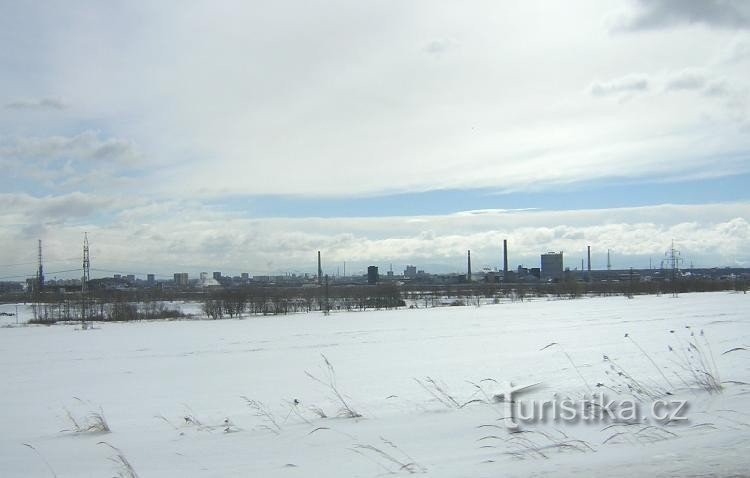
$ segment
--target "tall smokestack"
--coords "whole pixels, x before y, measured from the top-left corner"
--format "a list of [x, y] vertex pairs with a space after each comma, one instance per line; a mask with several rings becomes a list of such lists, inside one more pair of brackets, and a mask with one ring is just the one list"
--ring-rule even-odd
[[507, 243], [507, 239], [503, 239], [503, 271], [506, 276], [508, 272], [508, 254]]
[[37, 281], [38, 287], [40, 291], [44, 286], [44, 282], [45, 280], [43, 271], [42, 254], [42, 242], [40, 238], [38, 241], [38, 262]]
[[591, 271], [591, 245], [587, 246], [588, 270], [589, 274]]
[[468, 250], [467, 253], [467, 281], [471, 282], [472, 271], [471, 270], [471, 259], [470, 250]]
[[319, 251], [317, 251], [318, 267], [318, 282], [319, 284], [322, 283], [322, 273], [321, 256], [321, 252]]

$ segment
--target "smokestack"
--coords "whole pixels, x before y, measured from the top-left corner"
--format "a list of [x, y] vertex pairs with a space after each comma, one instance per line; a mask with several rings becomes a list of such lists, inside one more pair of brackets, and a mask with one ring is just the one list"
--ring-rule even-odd
[[591, 270], [591, 245], [587, 246], [588, 267], [588, 271], [590, 274]]
[[505, 275], [507, 275], [508, 271], [508, 254], [507, 243], [507, 239], [503, 239], [503, 270]]
[[318, 267], [318, 282], [319, 284], [322, 283], [322, 273], [321, 256], [321, 252], [319, 251], [317, 251]]
[[44, 278], [42, 258], [42, 242], [40, 238], [38, 241], [38, 261], [37, 284], [40, 291], [44, 286], [45, 278]]
[[468, 250], [467, 253], [467, 282], [471, 282], [472, 271], [471, 270], [471, 259], [470, 250]]

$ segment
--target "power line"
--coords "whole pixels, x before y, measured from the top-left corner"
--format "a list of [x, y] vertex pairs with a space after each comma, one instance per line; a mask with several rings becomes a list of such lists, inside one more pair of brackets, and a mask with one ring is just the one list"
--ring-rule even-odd
[[[57, 271], [48, 271], [44, 274], [49, 275], [71, 272], [79, 271], [82, 269], [78, 268], [77, 269], [73, 269]], [[28, 274], [24, 274], [22, 275], [8, 276], [0, 277], [0, 281], [1, 280], [20, 278], [29, 278], [33, 275]]]

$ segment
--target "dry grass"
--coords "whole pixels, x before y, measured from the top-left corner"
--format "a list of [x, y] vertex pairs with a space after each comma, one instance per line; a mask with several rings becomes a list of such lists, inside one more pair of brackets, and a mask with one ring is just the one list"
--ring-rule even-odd
[[35, 452], [45, 465], [49, 471], [51, 475], [55, 478], [57, 477], [56, 473], [49, 462], [46, 459], [35, 447], [30, 444], [26, 443], [23, 443], [23, 445], [29, 448]]
[[597, 383], [598, 388], [606, 388], [614, 392], [619, 395], [629, 395], [639, 401], [655, 400], [672, 393], [656, 382], [637, 379], [608, 355], [603, 355], [603, 361], [609, 366], [604, 372], [610, 380], [610, 384]]
[[131, 463], [120, 449], [106, 442], [102, 441], [97, 444], [108, 446], [116, 453], [108, 459], [117, 465], [117, 471], [115, 476], [118, 478], [138, 478], [138, 475]]
[[634, 423], [617, 423], [604, 428], [600, 431], [610, 431], [612, 432], [601, 444], [616, 444], [620, 443], [639, 444], [646, 444], [678, 437], [677, 434], [660, 426]]
[[[404, 452], [390, 440], [380, 437], [380, 439], [384, 446], [382, 448], [369, 444], [356, 444], [349, 450], [372, 461], [387, 473], [392, 474], [403, 472], [410, 474], [421, 473], [426, 473], [427, 469], [417, 463], [413, 458]], [[390, 451], [384, 451], [386, 447], [390, 448]]]
[[593, 390], [586, 379], [582, 375], [578, 367], [572, 359], [572, 358], [565, 350], [561, 344], [553, 342], [540, 349], [542, 351], [552, 347], [556, 347], [557, 349], [561, 351], [578, 375], [582, 382], [590, 393], [593, 394]]
[[265, 423], [260, 427], [278, 435], [282, 432], [282, 428], [275, 416], [268, 408], [266, 405], [259, 401], [250, 399], [246, 396], [242, 396], [248, 405], [254, 412], [256, 416], [262, 419]]
[[324, 363], [323, 366], [323, 370], [324, 378], [320, 378], [307, 371], [305, 372], [308, 377], [326, 387], [333, 395], [339, 403], [340, 405], [338, 416], [349, 418], [359, 418], [363, 416], [354, 409], [347, 398], [340, 391], [337, 384], [335, 369], [325, 355], [321, 354]]
[[416, 378], [413, 380], [432, 396], [442, 404], [448, 408], [461, 408], [461, 404], [453, 397], [444, 383], [439, 383], [429, 376], [424, 379], [424, 382]]
[[[596, 451], [587, 441], [573, 438], [558, 430], [559, 437], [540, 430], [509, 430], [507, 436], [491, 435], [485, 435], [477, 440], [484, 443], [480, 448], [497, 448], [499, 444], [509, 449], [504, 454], [520, 460], [531, 459], [549, 459], [552, 452], [559, 453], [569, 451], [584, 453]], [[496, 425], [483, 425], [478, 428], [497, 427]]]
[[710, 393], [722, 393], [723, 387], [719, 373], [710, 344], [703, 330], [699, 330], [698, 335], [689, 325], [684, 328], [689, 331], [688, 337], [684, 337], [674, 329], [669, 332], [675, 337], [677, 345], [669, 345], [668, 349], [672, 355], [672, 361], [685, 375], [684, 377], [675, 371], [680, 380], [690, 388], [698, 387]]
[[[71, 428], [61, 430], [61, 432], [86, 433], [109, 433], [111, 430], [101, 406], [97, 412], [90, 412], [83, 416], [84, 417], [77, 416], [67, 408], [64, 409], [68, 420], [71, 424]], [[78, 398], [74, 397], [79, 403], [89, 405], [85, 402]]]

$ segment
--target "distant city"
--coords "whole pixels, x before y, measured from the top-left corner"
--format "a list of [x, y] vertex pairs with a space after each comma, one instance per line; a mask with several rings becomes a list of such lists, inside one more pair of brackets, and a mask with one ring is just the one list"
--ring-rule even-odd
[[[504, 239], [502, 247], [502, 263], [495, 268], [484, 267], [480, 270], [472, 270], [471, 251], [467, 249], [465, 270], [448, 273], [429, 273], [415, 265], [406, 265], [403, 271], [394, 271], [391, 265], [385, 272], [377, 265], [368, 266], [365, 274], [346, 274], [346, 263], [341, 274], [323, 274], [323, 254], [317, 251], [317, 273], [292, 273], [277, 275], [253, 275], [249, 272], [243, 272], [238, 275], [226, 275], [222, 271], [202, 272], [193, 277], [187, 272], [174, 272], [171, 278], [158, 277], [155, 273], [137, 274], [114, 273], [107, 277], [90, 278], [90, 262], [87, 237], [84, 243], [84, 258], [81, 277], [88, 277], [85, 283], [86, 289], [99, 290], [166, 289], [181, 290], [206, 290], [255, 286], [316, 287], [326, 284], [337, 285], [375, 285], [381, 283], [424, 286], [472, 284], [535, 285], [574, 281], [586, 283], [671, 281], [688, 278], [692, 279], [725, 281], [738, 279], [745, 280], [750, 279], [750, 268], [701, 268], [685, 267], [679, 251], [672, 245], [656, 267], [616, 269], [611, 266], [610, 255], [608, 250], [606, 268], [593, 268], [591, 260], [591, 246], [587, 246], [586, 262], [582, 260], [580, 269], [564, 267], [564, 251], [548, 251], [540, 254], [539, 268], [522, 265], [510, 268], [509, 242]], [[80, 291], [84, 284], [81, 278], [49, 279], [45, 277], [41, 241], [39, 241], [37, 273], [23, 281], [0, 281], [0, 292], [44, 290], [63, 290]]]

